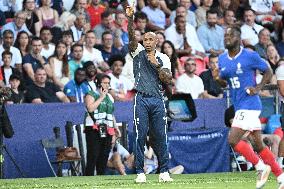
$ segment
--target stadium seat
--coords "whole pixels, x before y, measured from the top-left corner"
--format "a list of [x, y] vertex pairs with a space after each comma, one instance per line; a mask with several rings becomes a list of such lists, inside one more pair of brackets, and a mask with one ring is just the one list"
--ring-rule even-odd
[[207, 56], [206, 58], [203, 58], [198, 56], [194, 56], [190, 57], [188, 56], [184, 56], [180, 58], [181, 64], [184, 65], [184, 62], [189, 58], [193, 58], [195, 61], [196, 65], [196, 69], [195, 74], [199, 76], [199, 75], [208, 68], [206, 68], [207, 66], [208, 60]]
[[[67, 165], [67, 175], [70, 176], [78, 176], [82, 175], [80, 169], [81, 157], [80, 157], [78, 152], [76, 148], [72, 148], [76, 150], [73, 150], [73, 151], [75, 155], [71, 157], [66, 158], [62, 158], [57, 155], [59, 155], [59, 151], [62, 151], [62, 149], [65, 149], [64, 143], [62, 139], [63, 138], [49, 138], [45, 139], [42, 139], [41, 142], [44, 152], [47, 161], [52, 172], [55, 177], [62, 176], [62, 171], [63, 165]], [[57, 174], [55, 171], [53, 166], [57, 166]]]

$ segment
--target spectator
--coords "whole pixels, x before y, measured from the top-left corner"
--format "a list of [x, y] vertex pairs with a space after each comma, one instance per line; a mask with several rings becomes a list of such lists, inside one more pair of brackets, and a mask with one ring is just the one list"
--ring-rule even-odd
[[260, 56], [261, 57], [265, 59], [267, 59], [267, 55], [266, 53], [268, 45], [272, 43], [270, 39], [270, 31], [268, 29], [264, 28], [259, 32], [258, 36], [259, 40], [257, 41], [259, 41], [255, 46], [256, 51]]
[[54, 54], [55, 49], [55, 45], [51, 43], [52, 39], [53, 35], [52, 37], [51, 29], [49, 27], [45, 27], [45, 26], [41, 28], [40, 33], [40, 37], [42, 41], [43, 45], [42, 52], [41, 50], [41, 55], [45, 57], [47, 59], [53, 54]]
[[95, 66], [92, 61], [88, 61], [86, 62], [85, 62], [83, 67], [86, 71], [86, 82], [88, 86], [88, 89], [94, 91], [96, 91], [96, 86], [95, 79], [97, 74], [97, 70]]
[[85, 38], [85, 44], [83, 48], [83, 60], [84, 62], [88, 61], [92, 61], [95, 66], [101, 68], [101, 70], [105, 70], [109, 69], [108, 65], [105, 63], [102, 55], [101, 51], [95, 48], [94, 47], [96, 43], [96, 38], [95, 33], [91, 30], [90, 30], [86, 33]]
[[[181, 56], [198, 55], [205, 56], [205, 51], [202, 45], [199, 40], [194, 27], [189, 24], [186, 23], [185, 18], [186, 17], [180, 16], [176, 16], [175, 20], [175, 24], [172, 24], [165, 32], [166, 39], [170, 41], [174, 44], [176, 50], [179, 57]], [[210, 35], [212, 35], [211, 32]]]
[[94, 29], [95, 34], [97, 38], [96, 44], [101, 44], [102, 42], [102, 35], [105, 31], [109, 31], [112, 32], [116, 29], [115, 28], [113, 24], [113, 18], [111, 12], [107, 11], [106, 11], [101, 14], [101, 20], [102, 20], [100, 24], [96, 25], [96, 27]]
[[[156, 36], [158, 40], [158, 42], [156, 46], [156, 50], [160, 52], [161, 52], [161, 48], [163, 43], [166, 39], [165, 38], [165, 34], [164, 33], [160, 31], [156, 31], [155, 34], [156, 32]], [[136, 33], [136, 30], [135, 31]]]
[[206, 13], [211, 7], [213, 3], [213, 0], [203, 0], [202, 5], [203, 6], [199, 6], [195, 12], [197, 24], [197, 27], [201, 27], [200, 26], [206, 23]]
[[76, 16], [73, 14], [69, 12], [66, 11], [60, 16], [59, 20], [60, 21], [51, 28], [52, 37], [53, 35], [52, 41], [53, 43], [57, 43], [58, 41], [62, 39], [62, 32], [65, 31], [70, 30], [72, 26], [73, 26], [76, 19]]
[[102, 36], [102, 45], [99, 45], [98, 48], [102, 53], [103, 58], [105, 62], [108, 62], [109, 58], [111, 55], [120, 54], [125, 57], [128, 51], [127, 46], [124, 46], [120, 51], [118, 48], [114, 47], [114, 41], [112, 33], [108, 31], [105, 31]]
[[190, 93], [193, 99], [202, 98], [203, 98], [204, 91], [204, 87], [202, 79], [198, 76], [193, 73], [196, 71], [196, 64], [194, 60], [195, 59], [188, 58], [185, 63], [184, 67], [185, 71], [185, 73], [183, 74], [177, 79], [176, 84], [176, 92], [179, 93], [183, 93], [187, 94]]
[[167, 55], [170, 59], [171, 65], [171, 70], [173, 78], [176, 79], [181, 75], [184, 71], [178, 57], [177, 56], [176, 51], [174, 47], [173, 43], [167, 40], [162, 43], [161, 49], [161, 53], [163, 53]]
[[197, 27], [196, 19], [195, 14], [193, 11], [189, 10], [190, 4], [191, 6], [191, 1], [189, 0], [180, 0], [180, 4], [175, 11], [172, 12], [170, 18], [171, 23], [172, 23], [176, 22], [174, 21], [176, 16], [180, 15], [186, 18], [187, 23], [191, 25], [195, 28]]
[[87, 13], [88, 4], [88, 0], [75, 0], [71, 9], [70, 12], [71, 13], [75, 15], [79, 15], [81, 13], [85, 12], [88, 14], [85, 14], [85, 18], [88, 23], [90, 23], [90, 16], [88, 12]]
[[212, 70], [216, 69], [217, 66], [218, 68], [218, 56], [214, 54], [210, 54], [209, 57], [209, 70], [205, 71], [200, 74], [200, 78], [202, 79], [204, 86], [204, 98], [208, 98], [212, 99], [219, 98], [223, 98], [223, 90], [222, 90], [220, 85], [213, 79]]
[[21, 10], [22, 8], [21, 1], [17, 0], [12, 1], [8, 0], [1, 0], [0, 3], [0, 10], [5, 13], [5, 18], [13, 18], [15, 13]]
[[69, 68], [69, 74], [71, 79], [74, 79], [74, 74], [76, 70], [80, 67], [80, 68], [84, 66], [83, 65], [84, 62], [82, 58], [83, 56], [83, 46], [79, 44], [77, 44], [77, 43], [73, 45], [71, 49], [72, 57], [68, 62]]
[[[266, 49], [266, 54], [268, 62], [269, 63], [271, 68], [273, 72], [274, 75], [275, 73], [275, 72], [278, 66], [278, 62], [280, 59], [280, 57], [274, 45], [273, 44], [269, 44]], [[275, 82], [274, 84], [276, 84], [276, 79]]]
[[255, 23], [255, 17], [256, 19], [255, 12], [251, 9], [245, 9], [244, 12], [244, 23], [241, 27], [241, 37], [243, 45], [249, 45], [247, 44], [256, 45], [258, 42], [258, 35], [259, 33], [263, 28], [264, 27]]
[[40, 28], [42, 27], [42, 24], [39, 19], [38, 16], [35, 11], [36, 6], [35, 5], [35, 0], [23, 0], [23, 11], [25, 11], [27, 15], [27, 17], [25, 23], [29, 31], [34, 35], [39, 36], [40, 32]]
[[127, 45], [129, 42], [128, 34], [127, 29], [127, 22], [128, 22], [124, 14], [124, 12], [120, 11], [116, 11], [115, 16], [115, 20], [114, 22], [116, 30], [116, 35], [118, 35], [123, 45]]
[[143, 12], [136, 12], [134, 16], [135, 29], [140, 31], [142, 36], [144, 33], [145, 35], [145, 33], [150, 31], [147, 27], [148, 22], [148, 18], [146, 14]]
[[2, 27], [1, 31], [2, 37], [5, 30], [11, 30], [13, 32], [14, 36], [14, 41], [15, 39], [15, 38], [20, 31], [26, 31], [30, 36], [31, 34], [31, 33], [28, 29], [25, 23], [26, 17], [26, 13], [24, 11], [20, 11], [16, 13], [13, 21], [6, 24]]
[[79, 13], [76, 15], [76, 19], [73, 26], [71, 26], [71, 28], [73, 35], [73, 41], [76, 42], [83, 44], [83, 39], [84, 41], [83, 37], [86, 31], [87, 31], [91, 28], [87, 27], [89, 26], [89, 23], [87, 23], [85, 16], [86, 13]]
[[224, 23], [221, 25], [224, 31], [226, 30], [226, 28], [235, 24], [236, 24], [236, 20], [234, 11], [232, 9], [228, 9], [224, 11], [223, 20], [224, 18]]
[[55, 24], [57, 24], [59, 20], [59, 16], [57, 11], [55, 9], [51, 8], [51, 0], [41, 0], [41, 8], [40, 6], [37, 12], [39, 19], [43, 27], [44, 26], [52, 28]]
[[35, 70], [34, 80], [35, 78], [34, 83], [27, 88], [26, 99], [27, 103], [43, 103], [62, 102], [69, 102], [69, 100], [65, 94], [54, 84], [47, 81], [47, 74], [44, 68], [40, 67]]
[[218, 6], [215, 7], [215, 8], [217, 11], [218, 19], [217, 23], [220, 25], [222, 25], [224, 22], [224, 18], [223, 18], [225, 11], [229, 9], [231, 2], [231, 0], [218, 0]]
[[52, 80], [59, 88], [63, 90], [65, 84], [70, 80], [69, 75], [68, 54], [67, 56], [67, 45], [61, 40], [56, 44], [54, 54], [50, 57], [48, 61], [50, 65], [52, 73]]
[[6, 103], [13, 104], [19, 104], [24, 102], [25, 95], [23, 91], [21, 90], [20, 89], [21, 82], [21, 78], [20, 76], [16, 74], [12, 74], [9, 79], [10, 88], [12, 89], [12, 94], [10, 99], [11, 100]]
[[63, 31], [62, 34], [62, 41], [66, 44], [67, 48], [67, 49], [68, 61], [70, 57], [69, 56], [71, 53], [71, 48], [73, 44], [73, 34], [71, 30], [66, 30], [68, 31]]
[[105, 13], [105, 8], [100, 2], [100, 0], [92, 0], [91, 3], [91, 5], [86, 9], [90, 17], [91, 29], [93, 29], [99, 24], [101, 24], [101, 19], [102, 19], [104, 18], [100, 16], [102, 15], [104, 11]]
[[84, 68], [78, 68], [75, 72], [75, 76], [73, 80], [70, 80], [64, 87], [64, 92], [71, 102], [83, 103], [84, 101], [85, 96], [88, 92], [89, 90], [87, 85], [85, 82], [86, 76], [86, 72]]
[[15, 47], [20, 51], [21, 55], [21, 57], [23, 57], [27, 55], [30, 51], [31, 49], [31, 45], [29, 36], [27, 32], [26, 31], [22, 31], [18, 33], [15, 43], [14, 42], [14, 47]]
[[0, 9], [0, 28], [2, 28], [2, 26], [6, 24], [6, 20], [5, 15]]
[[10, 85], [9, 81], [10, 77], [12, 74], [16, 74], [20, 76], [20, 72], [14, 68], [12, 66], [11, 68], [11, 63], [13, 54], [9, 51], [4, 51], [2, 54], [3, 67], [2, 65], [1, 68], [1, 72], [3, 76], [3, 81], [5, 86], [9, 87]]
[[30, 53], [23, 57], [23, 74], [24, 80], [26, 85], [31, 85], [35, 79], [35, 71], [39, 68], [43, 68], [48, 76], [48, 77], [52, 77], [52, 72], [50, 66], [47, 61], [48, 60], [41, 55], [42, 45], [43, 45], [41, 39], [37, 37], [34, 37], [32, 40], [32, 49]]
[[278, 52], [280, 56], [280, 57], [284, 57], [284, 29], [283, 29], [284, 27], [283, 27], [280, 32], [279, 35], [279, 39], [277, 43], [276, 42], [276, 47]]
[[148, 0], [148, 6], [143, 7], [141, 11], [145, 13], [147, 16], [149, 20], [148, 23], [148, 28], [152, 31], [161, 30], [165, 29], [166, 25], [166, 16], [164, 12], [159, 8], [159, 1], [157, 0]]
[[128, 91], [132, 90], [134, 86], [133, 83], [121, 74], [122, 73], [122, 69], [125, 63], [125, 60], [123, 56], [119, 55], [113, 55], [109, 58], [109, 62], [108, 62], [111, 68], [112, 72], [113, 73], [109, 73], [109, 75], [111, 79], [110, 85], [112, 89], [110, 92], [113, 97], [115, 101], [123, 101], [127, 100], [126, 95]]
[[215, 54], [219, 54], [223, 53], [225, 49], [224, 46], [224, 32], [223, 28], [218, 25], [217, 24], [217, 13], [216, 11], [211, 9], [212, 10], [208, 10], [206, 14], [206, 23], [200, 26], [197, 31], [198, 36], [201, 43], [204, 48], [206, 53]]
[[[5, 30], [3, 33], [3, 40], [1, 45], [0, 46], [0, 54], [1, 54], [5, 51], [9, 51], [11, 52], [13, 56], [12, 57], [11, 66], [18, 69], [21, 73], [22, 67], [22, 60], [20, 52], [16, 47], [13, 47], [14, 37], [14, 35], [12, 31], [10, 30]], [[1, 59], [0, 61], [0, 65], [3, 65], [3, 63]]]
[[87, 156], [86, 175], [89, 176], [94, 175], [95, 168], [97, 175], [104, 175], [111, 147], [111, 142], [115, 135], [115, 131], [119, 132], [119, 130], [114, 122], [113, 109], [114, 111], [113, 99], [109, 93], [110, 81], [110, 76], [104, 75], [97, 79], [97, 91], [91, 91], [86, 95], [85, 102], [87, 110], [87, 116], [92, 118], [93, 122], [89, 125], [85, 125], [85, 129], [87, 149]]

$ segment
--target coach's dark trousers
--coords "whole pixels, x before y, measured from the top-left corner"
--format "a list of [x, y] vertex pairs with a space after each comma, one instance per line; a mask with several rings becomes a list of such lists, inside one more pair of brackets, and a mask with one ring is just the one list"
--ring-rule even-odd
[[86, 139], [87, 155], [86, 176], [93, 176], [95, 168], [96, 168], [97, 175], [104, 175], [107, 164], [108, 158], [111, 148], [111, 141], [112, 137], [110, 135], [106, 135], [108, 136], [104, 138], [101, 138], [98, 130], [95, 130], [91, 127], [86, 127], [85, 129]]
[[152, 148], [153, 148], [157, 156], [159, 164], [159, 169], [161, 173], [168, 171], [168, 167], [167, 167], [169, 159], [169, 155], [167, 145], [167, 129], [166, 110], [164, 102], [162, 98], [155, 97], [143, 94], [138, 92], [135, 97], [134, 102], [134, 142], [135, 164], [137, 174], [144, 172], [144, 148], [147, 134], [148, 130], [152, 140], [151, 144], [153, 144]]

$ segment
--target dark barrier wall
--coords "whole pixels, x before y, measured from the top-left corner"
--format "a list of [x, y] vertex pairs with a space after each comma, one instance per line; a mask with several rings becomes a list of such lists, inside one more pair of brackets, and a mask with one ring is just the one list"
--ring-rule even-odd
[[[13, 105], [9, 105], [6, 107], [12, 124], [15, 131], [14, 137], [10, 139], [5, 139], [5, 143], [19, 165], [28, 177], [42, 177], [51, 176], [51, 174], [42, 149], [40, 143], [40, 139], [54, 136], [52, 128], [55, 126], [61, 127], [61, 135], [65, 137], [65, 130], [64, 128], [66, 121], [71, 121], [75, 124], [83, 123], [84, 111], [84, 104], [41, 104], [37, 105], [31, 104]], [[183, 130], [193, 129], [193, 131], [186, 131], [187, 134], [194, 134], [198, 130], [199, 134], [211, 132], [224, 132], [223, 114], [226, 106], [225, 98], [220, 100], [195, 100], [198, 117], [193, 123], [185, 123], [175, 122], [172, 126], [175, 131], [168, 135], [171, 137], [183, 133]], [[132, 121], [133, 117], [132, 108], [132, 102], [123, 102], [115, 104], [115, 114], [118, 122], [129, 122], [129, 131], [132, 131]], [[5, 154], [5, 178], [14, 178], [21, 177], [7, 156]], [[189, 146], [184, 147], [183, 142], [172, 139], [169, 145], [171, 151], [171, 146], [185, 152], [189, 154], [187, 155], [193, 157], [195, 152], [189, 149], [193, 149]], [[205, 171], [204, 167], [209, 158], [208, 154], [205, 156], [201, 156], [200, 163], [198, 170], [191, 169], [187, 172], [201, 172]], [[222, 163], [218, 165], [216, 165], [219, 169], [211, 167], [209, 171], [221, 171], [228, 170], [229, 164]], [[226, 140], [225, 134], [222, 135], [225, 137], [219, 137], [218, 140], [213, 138], [207, 140], [208, 142], [217, 141], [216, 145], [223, 143], [227, 143]], [[174, 154], [172, 154], [173, 158], [171, 164], [173, 165], [180, 162]], [[186, 142], [189, 144], [194, 146], [196, 141], [192, 140]], [[212, 158], [216, 158], [218, 154], [216, 150], [216, 154], [212, 154]], [[215, 128], [215, 131], [207, 130], [209, 128]], [[189, 168], [191, 162], [187, 162], [189, 164], [185, 166]], [[222, 149], [229, 150], [222, 145]], [[187, 161], [183, 160], [182, 159], [183, 164]], [[199, 140], [200, 142], [204, 142], [204, 140]], [[220, 155], [225, 153], [224, 151]], [[213, 161], [211, 158], [211, 164]], [[205, 165], [201, 167], [203, 163]]]

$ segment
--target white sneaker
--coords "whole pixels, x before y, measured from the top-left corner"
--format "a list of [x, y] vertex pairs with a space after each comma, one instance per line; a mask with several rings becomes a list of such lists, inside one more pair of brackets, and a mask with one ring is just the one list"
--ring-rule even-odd
[[139, 173], [141, 174], [137, 174], [137, 176], [135, 180], [136, 183], [146, 183], [146, 175], [143, 173]]
[[269, 165], [265, 165], [265, 169], [261, 170], [258, 171], [258, 173], [256, 185], [256, 189], [261, 189], [265, 184], [268, 179], [269, 175], [271, 171], [271, 167]]
[[159, 182], [172, 182], [173, 180], [170, 176], [168, 172], [163, 172], [165, 173], [160, 173], [159, 176]]

